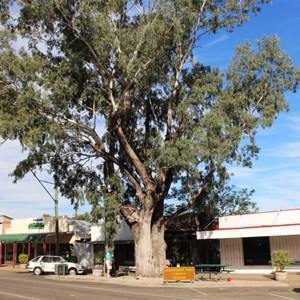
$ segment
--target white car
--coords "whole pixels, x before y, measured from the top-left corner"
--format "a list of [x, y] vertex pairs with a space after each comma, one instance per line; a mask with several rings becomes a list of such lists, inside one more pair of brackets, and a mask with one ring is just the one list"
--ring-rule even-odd
[[50, 255], [41, 255], [43, 256], [38, 256], [35, 258], [29, 261], [27, 269], [32, 272], [36, 275], [40, 275], [44, 273], [54, 273], [54, 275], [57, 271], [59, 266], [63, 268], [65, 268], [65, 272], [70, 275], [82, 274], [86, 273], [84, 267], [76, 263], [66, 261], [63, 257]]

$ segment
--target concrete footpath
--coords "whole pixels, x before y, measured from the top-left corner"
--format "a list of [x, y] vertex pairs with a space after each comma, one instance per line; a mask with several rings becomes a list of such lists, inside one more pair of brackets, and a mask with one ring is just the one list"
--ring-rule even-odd
[[[289, 272], [287, 282], [281, 282], [274, 280], [273, 275], [271, 274], [233, 273], [220, 276], [212, 276], [212, 279], [204, 278], [206, 279], [197, 279], [192, 282], [164, 282], [162, 278], [155, 278], [137, 277], [134, 275], [127, 275], [113, 276], [109, 278], [102, 276], [93, 274], [81, 275], [45, 275], [45, 278], [50, 279], [57, 279], [68, 282], [73, 281], [82, 282], [86, 281], [91, 282], [107, 283], [130, 286], [159, 287], [198, 287], [196, 288], [205, 287], [205, 288], [212, 287], [263, 287], [285, 287], [300, 288], [300, 272]], [[15, 272], [20, 273], [29, 272], [25, 269], [21, 269], [18, 265], [13, 268], [11, 265], [2, 265], [0, 268], [0, 272]]]

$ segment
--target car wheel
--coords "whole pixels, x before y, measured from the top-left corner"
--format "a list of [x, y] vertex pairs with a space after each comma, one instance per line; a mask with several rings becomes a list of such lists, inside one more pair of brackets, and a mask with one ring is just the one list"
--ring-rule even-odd
[[72, 268], [68, 270], [68, 274], [71, 275], [77, 275], [77, 270], [73, 268]]
[[41, 275], [42, 273], [42, 269], [38, 267], [36, 268], [34, 268], [33, 273], [36, 275]]

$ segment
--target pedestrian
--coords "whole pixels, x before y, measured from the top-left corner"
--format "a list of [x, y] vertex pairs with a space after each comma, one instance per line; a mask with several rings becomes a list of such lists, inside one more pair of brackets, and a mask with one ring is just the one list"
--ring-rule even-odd
[[106, 265], [107, 273], [107, 277], [111, 277], [112, 263], [113, 258], [111, 252], [108, 250], [105, 256]]

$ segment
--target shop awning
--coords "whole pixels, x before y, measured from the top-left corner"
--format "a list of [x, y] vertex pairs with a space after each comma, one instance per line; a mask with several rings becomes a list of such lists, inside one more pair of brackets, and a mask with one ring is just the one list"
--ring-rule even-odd
[[49, 233], [30, 234], [26, 233], [28, 234], [8, 234], [0, 235], [0, 241], [3, 242], [29, 242], [40, 241], [40, 242], [44, 241], [46, 237]]

